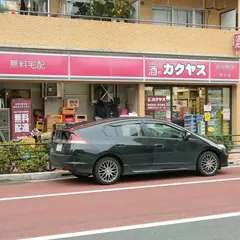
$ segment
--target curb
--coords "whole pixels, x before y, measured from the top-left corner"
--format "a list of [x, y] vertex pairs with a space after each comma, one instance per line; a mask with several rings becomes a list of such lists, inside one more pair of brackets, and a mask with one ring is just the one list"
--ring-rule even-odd
[[240, 160], [236, 161], [231, 161], [230, 159], [229, 164], [230, 165], [234, 165], [239, 166], [240, 164]]
[[[56, 172], [51, 172], [25, 173], [2, 174], [2, 176], [0, 173], [0, 182], [3, 181], [22, 181], [39, 180], [44, 180], [59, 179], [63, 178], [67, 176], [72, 176], [72, 174], [68, 172], [58, 172], [54, 171]], [[240, 160], [229, 160], [229, 165], [232, 166], [239, 166], [240, 164]]]
[[62, 178], [67, 175], [70, 175], [70, 173], [58, 172], [42, 172], [38, 173], [28, 173], [4, 174], [0, 175], [0, 181], [21, 181], [36, 180], [40, 180], [57, 179]]

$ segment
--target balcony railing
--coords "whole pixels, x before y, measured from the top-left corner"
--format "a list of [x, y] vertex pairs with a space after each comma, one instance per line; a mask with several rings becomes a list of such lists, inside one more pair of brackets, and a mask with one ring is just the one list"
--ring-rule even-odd
[[105, 21], [119, 22], [141, 24], [147, 24], [162, 25], [179, 27], [194, 28], [214, 29], [231, 30], [236, 31], [240, 29], [238, 27], [228, 26], [215, 25], [203, 24], [188, 23], [188, 24], [184, 23], [174, 22], [170, 22], [158, 21], [148, 20], [129, 18], [117, 18], [101, 16], [80, 15], [74, 14], [69, 14], [45, 12], [28, 11], [18, 10], [20, 11], [14, 10], [8, 10], [9, 13], [16, 14], [32, 16], [39, 16], [63, 18], [82, 19], [86, 20]]

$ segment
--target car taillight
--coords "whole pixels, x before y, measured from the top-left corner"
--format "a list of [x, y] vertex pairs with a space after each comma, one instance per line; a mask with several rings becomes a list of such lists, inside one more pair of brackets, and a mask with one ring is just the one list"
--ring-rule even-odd
[[88, 144], [90, 143], [83, 138], [78, 135], [77, 135], [74, 133], [72, 131], [69, 139], [69, 143], [74, 144]]

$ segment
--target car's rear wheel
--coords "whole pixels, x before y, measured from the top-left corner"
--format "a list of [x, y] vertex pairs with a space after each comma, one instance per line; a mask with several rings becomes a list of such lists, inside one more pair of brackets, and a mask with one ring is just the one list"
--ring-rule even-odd
[[198, 161], [197, 165], [197, 169], [201, 175], [206, 176], [212, 176], [216, 174], [219, 168], [219, 158], [215, 153], [210, 151], [205, 151], [207, 152], [202, 153], [199, 158]]
[[96, 181], [100, 184], [104, 185], [108, 185], [116, 183], [121, 175], [121, 167], [119, 163], [115, 158], [109, 157], [104, 157], [100, 159], [99, 159], [96, 164], [93, 171], [93, 175]]

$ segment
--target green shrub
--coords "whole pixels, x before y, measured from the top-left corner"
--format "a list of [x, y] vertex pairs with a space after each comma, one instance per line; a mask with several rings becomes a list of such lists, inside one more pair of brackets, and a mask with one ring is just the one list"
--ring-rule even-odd
[[10, 144], [7, 146], [2, 145], [4, 144], [0, 144], [0, 173], [8, 173], [12, 172], [14, 168], [19, 171], [28, 173], [31, 172], [40, 172], [47, 168], [48, 164], [47, 160], [48, 160], [49, 156], [47, 146], [45, 145], [21, 145], [14, 143], [3, 143], [6, 144]]

